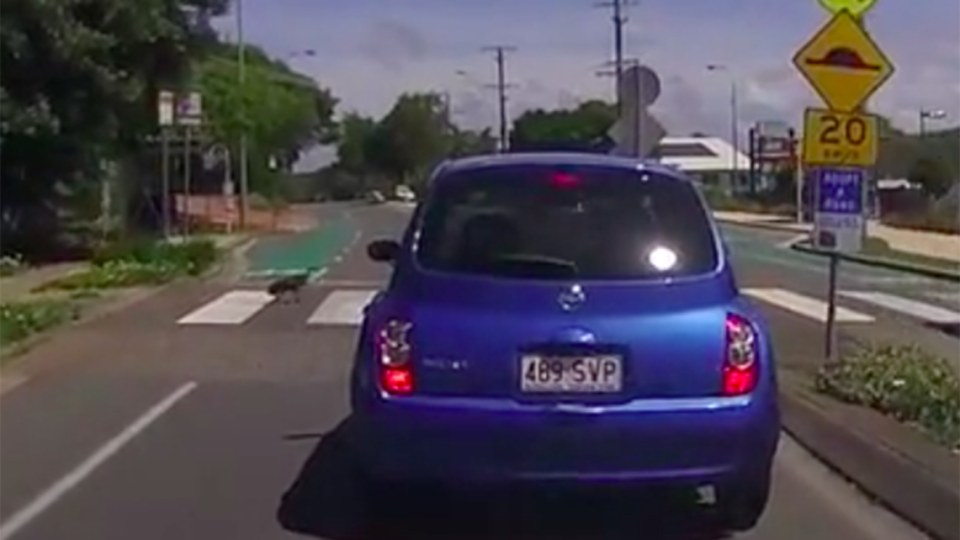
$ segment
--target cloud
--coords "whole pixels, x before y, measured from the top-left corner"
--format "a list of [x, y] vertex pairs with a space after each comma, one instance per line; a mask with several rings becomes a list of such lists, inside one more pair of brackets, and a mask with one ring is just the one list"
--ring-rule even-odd
[[[386, 112], [400, 91], [449, 91], [456, 120], [470, 127], [497, 126], [497, 93], [483, 86], [496, 81], [496, 65], [484, 46], [500, 44], [517, 46], [507, 57], [507, 78], [516, 86], [509, 91], [509, 113], [516, 116], [526, 108], [568, 106], [586, 98], [612, 98], [614, 81], [594, 74], [612, 55], [610, 11], [591, 8], [590, 2], [551, 0], [452, 2], [445, 0], [391, 0], [389, 5], [373, 0], [243, 0], [248, 8], [248, 37], [279, 56], [298, 48], [316, 48], [317, 57], [295, 63], [335, 91], [345, 107], [377, 116]], [[741, 131], [756, 120], [782, 120], [798, 126], [804, 107], [822, 105], [818, 97], [789, 63], [794, 53], [828, 18], [816, 2], [772, 2], [768, 0], [685, 0], [681, 2], [644, 2], [631, 9], [626, 35], [626, 57], [638, 57], [658, 72], [663, 82], [663, 94], [650, 110], [674, 134], [698, 131], [719, 134], [730, 133], [730, 82], [736, 80]], [[920, 108], [945, 109], [954, 125], [960, 117], [960, 4], [955, 0], [924, 0], [920, 2], [880, 2], [867, 21], [872, 35], [898, 68], [893, 78], [870, 100], [871, 110], [891, 117], [902, 128], [915, 129]], [[726, 64], [730, 72], [707, 72], [706, 64]]]
[[401, 70], [408, 63], [420, 61], [426, 58], [429, 46], [426, 36], [420, 31], [411, 25], [393, 20], [377, 20], [368, 28], [360, 42], [358, 47], [362, 55], [376, 64], [393, 71]]

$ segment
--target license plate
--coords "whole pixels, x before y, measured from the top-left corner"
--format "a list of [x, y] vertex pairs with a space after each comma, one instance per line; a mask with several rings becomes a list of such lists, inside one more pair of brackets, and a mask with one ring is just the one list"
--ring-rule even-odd
[[527, 355], [521, 358], [521, 388], [522, 392], [541, 393], [606, 393], [619, 392], [622, 387], [622, 357], [609, 355], [570, 357]]

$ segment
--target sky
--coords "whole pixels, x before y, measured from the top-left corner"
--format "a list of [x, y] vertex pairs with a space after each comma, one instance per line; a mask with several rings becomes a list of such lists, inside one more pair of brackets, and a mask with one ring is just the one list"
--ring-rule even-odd
[[[516, 47], [506, 57], [510, 116], [516, 116], [528, 108], [570, 106], [583, 99], [614, 97], [614, 80], [596, 74], [613, 56], [612, 10], [587, 0], [242, 0], [244, 37], [313, 77], [340, 98], [340, 110], [379, 116], [387, 112], [398, 94], [405, 91], [449, 92], [456, 122], [467, 127], [495, 126], [497, 119], [496, 90], [486, 86], [496, 82], [496, 63], [486, 46], [501, 45]], [[638, 59], [658, 74], [664, 90], [649, 110], [675, 137], [697, 132], [729, 138], [731, 122], [731, 82], [737, 82], [738, 125], [742, 133], [757, 120], [781, 120], [797, 127], [807, 106], [821, 106], [821, 101], [790, 62], [795, 52], [830, 16], [815, 0], [633, 0], [625, 29], [625, 56]], [[870, 109], [891, 118], [899, 128], [916, 132], [920, 109], [945, 111], [948, 118], [929, 125], [929, 129], [960, 124], [960, 3], [956, 0], [878, 0], [866, 19], [871, 34], [897, 70], [870, 102]], [[216, 22], [228, 39], [238, 37], [234, 14]], [[707, 71], [708, 64], [724, 65], [727, 71]]]

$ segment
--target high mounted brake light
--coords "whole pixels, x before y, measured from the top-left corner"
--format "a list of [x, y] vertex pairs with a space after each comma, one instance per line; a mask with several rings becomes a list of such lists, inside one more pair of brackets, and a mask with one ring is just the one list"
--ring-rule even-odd
[[569, 188], [574, 187], [580, 184], [580, 179], [576, 176], [572, 174], [563, 172], [555, 172], [551, 178], [553, 185], [559, 188]]
[[412, 328], [412, 324], [406, 321], [392, 319], [385, 324], [377, 334], [377, 352], [379, 361], [380, 383], [383, 389], [392, 394], [408, 394], [414, 391], [414, 376], [411, 361], [411, 347], [409, 341], [409, 333]]
[[730, 396], [744, 395], [752, 391], [756, 385], [758, 374], [758, 352], [756, 332], [750, 322], [742, 316], [728, 313], [725, 325], [725, 354], [723, 367], [722, 394]]

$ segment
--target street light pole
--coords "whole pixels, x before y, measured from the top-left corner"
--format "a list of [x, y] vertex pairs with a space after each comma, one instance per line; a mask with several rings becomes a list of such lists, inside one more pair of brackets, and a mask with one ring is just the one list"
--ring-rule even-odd
[[[710, 64], [706, 66], [708, 71], [719, 72], [726, 72], [730, 79], [730, 135], [733, 152], [731, 163], [731, 169], [732, 181], [736, 183], [739, 173], [739, 157], [740, 153], [739, 134], [739, 120], [738, 87], [736, 77], [727, 66], [719, 64]], [[751, 191], [754, 189], [751, 184]]]
[[919, 136], [922, 140], [926, 134], [926, 120], [938, 120], [946, 118], [946, 112], [942, 110], [934, 110], [920, 109], [918, 113], [919, 123]]
[[243, 0], [236, 0], [236, 20], [238, 43], [237, 61], [238, 65], [238, 83], [241, 99], [240, 105], [241, 129], [239, 148], [240, 203], [239, 214], [239, 222], [241, 230], [245, 229], [248, 215], [249, 181], [247, 138], [246, 127], [247, 115], [244, 90], [246, 81], [246, 64], [243, 10]]

